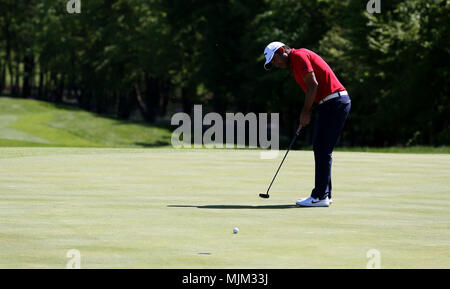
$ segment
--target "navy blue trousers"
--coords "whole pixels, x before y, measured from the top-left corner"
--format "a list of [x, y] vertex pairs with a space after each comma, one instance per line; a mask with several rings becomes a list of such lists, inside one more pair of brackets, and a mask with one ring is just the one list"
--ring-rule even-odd
[[331, 170], [332, 164], [332, 152], [338, 141], [351, 107], [350, 96], [341, 96], [327, 101], [319, 105], [316, 109], [316, 117], [313, 136], [313, 148], [315, 160], [315, 187], [312, 192], [311, 196], [314, 198], [323, 199], [327, 197], [332, 198], [332, 192]]

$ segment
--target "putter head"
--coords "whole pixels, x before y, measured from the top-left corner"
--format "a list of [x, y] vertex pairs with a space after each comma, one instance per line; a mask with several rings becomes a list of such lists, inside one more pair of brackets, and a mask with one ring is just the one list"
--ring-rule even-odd
[[270, 197], [269, 194], [259, 194], [259, 197], [267, 199]]

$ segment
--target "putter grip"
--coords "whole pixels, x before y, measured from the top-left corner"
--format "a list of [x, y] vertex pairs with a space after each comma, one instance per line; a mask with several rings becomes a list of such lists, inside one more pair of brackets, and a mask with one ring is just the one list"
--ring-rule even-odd
[[299, 135], [302, 129], [302, 125], [300, 125], [296, 133], [298, 135]]

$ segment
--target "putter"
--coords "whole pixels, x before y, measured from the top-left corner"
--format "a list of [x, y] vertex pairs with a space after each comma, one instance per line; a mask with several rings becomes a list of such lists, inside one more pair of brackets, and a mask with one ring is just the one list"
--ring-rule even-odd
[[263, 193], [259, 194], [259, 197], [267, 199], [270, 197], [269, 192], [270, 189], [281, 167], [285, 159], [293, 144], [296, 140], [299, 135], [302, 128], [301, 124], [298, 129], [287, 150], [282, 161], [275, 174], [268, 188], [266, 193], [264, 195]]

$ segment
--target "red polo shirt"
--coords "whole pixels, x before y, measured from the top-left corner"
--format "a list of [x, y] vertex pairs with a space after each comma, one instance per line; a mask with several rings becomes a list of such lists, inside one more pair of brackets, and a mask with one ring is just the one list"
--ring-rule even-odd
[[314, 72], [318, 84], [317, 93], [315, 101], [317, 103], [324, 98], [329, 95], [336, 92], [345, 90], [344, 86], [339, 81], [327, 63], [317, 54], [307, 49], [302, 48], [300, 49], [291, 49], [291, 53], [289, 55], [290, 65], [290, 69], [295, 78], [297, 83], [301, 86], [304, 91], [306, 91], [306, 84], [304, 80], [305, 75], [310, 72]]

